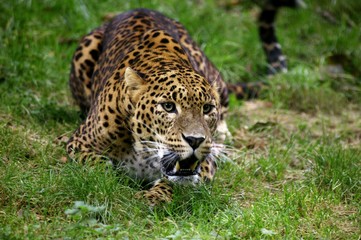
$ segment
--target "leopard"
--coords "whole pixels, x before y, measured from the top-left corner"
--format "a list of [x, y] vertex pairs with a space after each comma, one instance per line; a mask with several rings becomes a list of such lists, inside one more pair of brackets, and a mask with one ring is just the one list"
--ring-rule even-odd
[[[83, 37], [73, 55], [69, 80], [70, 89], [76, 104], [80, 107], [84, 120], [66, 143], [66, 150], [70, 159], [85, 164], [109, 163], [115, 170], [123, 172], [132, 177], [150, 184], [147, 190], [142, 191], [142, 196], [153, 206], [163, 202], [169, 202], [172, 198], [174, 184], [196, 185], [213, 180], [217, 169], [217, 160], [224, 146], [222, 142], [230, 135], [225, 119], [228, 107], [228, 94], [231, 88], [223, 79], [221, 74], [195, 42], [182, 24], [154, 10], [140, 8], [121, 13]], [[246, 85], [242, 87], [236, 86], [239, 95], [248, 91]]]
[[69, 139], [66, 148], [70, 157], [80, 162], [97, 161], [109, 161], [116, 169], [120, 169], [135, 178], [154, 183], [151, 188], [144, 194], [151, 205], [171, 199], [171, 182], [196, 184], [200, 182], [212, 180], [216, 171], [215, 157], [217, 148], [213, 141], [216, 131], [221, 139], [228, 133], [223, 117], [222, 106], [226, 107], [228, 103], [226, 86], [217, 70], [195, 43], [181, 24], [155, 11], [144, 9], [137, 9], [119, 15], [109, 22], [96, 29], [83, 38], [74, 55], [69, 84], [74, 98], [87, 117], [84, 121]]

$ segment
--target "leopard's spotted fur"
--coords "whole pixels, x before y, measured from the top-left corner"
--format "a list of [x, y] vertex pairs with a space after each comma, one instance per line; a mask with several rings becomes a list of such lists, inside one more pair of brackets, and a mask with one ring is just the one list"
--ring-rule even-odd
[[[83, 111], [87, 112], [87, 118], [69, 140], [67, 150], [71, 157], [83, 161], [109, 159], [116, 166], [124, 169], [134, 176], [149, 181], [165, 178], [171, 181], [186, 181], [195, 183], [207, 179], [212, 179], [216, 169], [214, 157], [217, 150], [213, 141], [217, 127], [221, 135], [227, 134], [227, 129], [222, 121], [222, 112], [227, 106], [227, 91], [219, 73], [192, 40], [182, 25], [154, 11], [143, 9], [138, 9], [120, 15], [83, 38], [82, 42], [74, 55], [70, 83], [73, 95]], [[159, 181], [146, 195], [153, 203], [157, 192], [163, 191]]]
[[[214, 138], [223, 139], [229, 134], [224, 118], [228, 103], [228, 89], [218, 71], [194, 42], [181, 24], [155, 11], [143, 9], [137, 9], [117, 16], [109, 22], [94, 30], [83, 38], [73, 57], [70, 79], [70, 86], [73, 96], [87, 118], [74, 133], [67, 143], [67, 151], [70, 157], [82, 162], [97, 161], [110, 161], [116, 168], [120, 168], [137, 178], [156, 183], [144, 194], [151, 204], [170, 200], [172, 192], [168, 182], [190, 182], [195, 183], [213, 178], [216, 170], [215, 158], [219, 150], [214, 142]], [[245, 88], [237, 87], [240, 94]], [[280, 61], [280, 67], [286, 66]], [[276, 55], [282, 53], [276, 51]], [[277, 58], [277, 62], [283, 59]]]

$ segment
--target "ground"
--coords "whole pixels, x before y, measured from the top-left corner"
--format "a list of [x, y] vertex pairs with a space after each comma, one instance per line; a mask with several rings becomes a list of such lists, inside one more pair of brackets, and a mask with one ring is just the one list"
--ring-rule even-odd
[[256, 15], [260, 8], [248, 1], [127, 1], [78, 1], [1, 1], [0, 6], [0, 121], [0, 239], [33, 239], [56, 238], [60, 239], [109, 238], [218, 239], [250, 238], [356, 239], [360, 238], [361, 154], [361, 77], [360, 16], [361, 4], [356, 1], [305, 1], [309, 8], [297, 10], [285, 9], [280, 14], [277, 23], [277, 32], [289, 63], [289, 72], [269, 79], [270, 84], [257, 101], [243, 102], [232, 98], [228, 121], [233, 137], [229, 142], [228, 155], [223, 158], [214, 182], [196, 189], [189, 187], [177, 187], [173, 203], [151, 208], [145, 203], [134, 198], [141, 188], [140, 184], [103, 166], [78, 166], [67, 161], [64, 147], [55, 140], [63, 134], [70, 135], [80, 122], [79, 111], [72, 102], [67, 84], [71, 57], [79, 38], [114, 13], [140, 7], [156, 9], [182, 22], [209, 57], [229, 82], [265, 80], [266, 65], [257, 35]]

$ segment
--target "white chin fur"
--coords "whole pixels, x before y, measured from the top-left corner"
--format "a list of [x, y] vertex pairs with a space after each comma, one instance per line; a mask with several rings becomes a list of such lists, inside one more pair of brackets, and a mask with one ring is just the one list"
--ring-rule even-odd
[[190, 176], [167, 176], [167, 179], [172, 182], [178, 183], [184, 185], [195, 185], [199, 183], [200, 181], [200, 177], [197, 175], [192, 175]]

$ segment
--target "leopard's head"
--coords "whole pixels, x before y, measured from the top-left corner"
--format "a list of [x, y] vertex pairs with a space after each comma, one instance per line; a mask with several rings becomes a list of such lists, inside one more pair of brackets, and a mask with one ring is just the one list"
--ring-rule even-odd
[[131, 129], [134, 149], [137, 160], [144, 169], [144, 175], [149, 174], [149, 176], [141, 176], [150, 180], [163, 176], [174, 182], [198, 182], [200, 178], [200, 164], [212, 155], [213, 139], [220, 113], [220, 102], [216, 87], [208, 83], [206, 79], [190, 69], [185, 69], [160, 72], [145, 81], [132, 68], [127, 68], [124, 77], [130, 98], [134, 108], [131, 118]]

